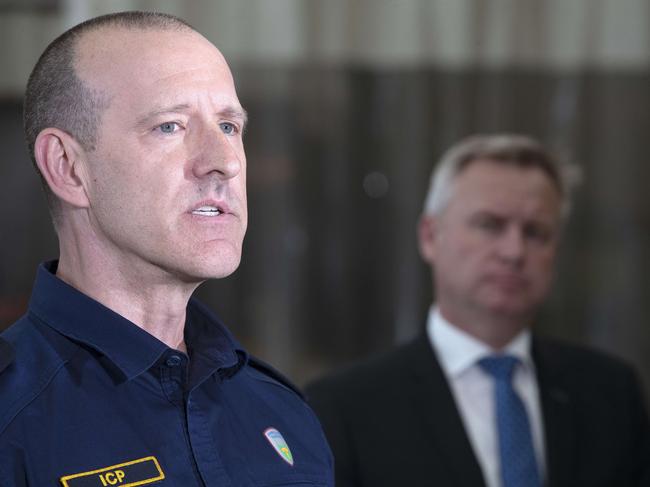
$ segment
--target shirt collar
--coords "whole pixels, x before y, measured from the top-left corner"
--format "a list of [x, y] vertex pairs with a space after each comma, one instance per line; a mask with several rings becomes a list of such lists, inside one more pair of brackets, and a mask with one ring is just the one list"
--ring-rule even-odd
[[[427, 334], [443, 369], [450, 377], [456, 377], [475, 365], [481, 358], [495, 354], [495, 351], [486, 344], [447, 321], [436, 306], [431, 306], [427, 322]], [[528, 329], [524, 329], [509, 342], [499, 353], [507, 354], [518, 357], [525, 369], [534, 370], [530, 349], [531, 339], [531, 334]]]
[[230, 377], [239, 371], [248, 361], [248, 354], [234, 338], [229, 331], [209, 309], [193, 297], [189, 303], [187, 310], [187, 316], [184, 339], [193, 362], [200, 360], [205, 363], [205, 375], [209, 375], [210, 370], [216, 370], [222, 378]]
[[[43, 322], [63, 335], [93, 348], [115, 365], [130, 380], [151, 368], [170, 348], [162, 342], [130, 321], [61, 280], [55, 275], [58, 261], [51, 261], [39, 266], [29, 305], [29, 311]], [[215, 369], [227, 369], [227, 376], [233, 375], [247, 360], [247, 354], [211, 313], [192, 298], [188, 306], [185, 332], [187, 345], [192, 354], [198, 354]]]

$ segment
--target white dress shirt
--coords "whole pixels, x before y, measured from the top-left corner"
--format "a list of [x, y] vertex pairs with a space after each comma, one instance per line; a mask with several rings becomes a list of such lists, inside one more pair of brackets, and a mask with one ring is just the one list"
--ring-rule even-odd
[[[500, 471], [500, 458], [495, 413], [494, 380], [477, 365], [478, 360], [497, 352], [487, 345], [446, 321], [437, 308], [433, 305], [430, 310], [427, 325], [427, 331], [429, 339], [450, 385], [454, 398], [474, 452], [482, 469], [488, 487], [502, 487]], [[530, 349], [531, 335], [529, 330], [520, 332], [506, 347], [498, 352], [518, 357], [521, 363], [515, 370], [513, 380], [515, 389], [524, 403], [531, 426], [533, 442], [541, 478], [545, 478], [544, 437], [538, 386]]]

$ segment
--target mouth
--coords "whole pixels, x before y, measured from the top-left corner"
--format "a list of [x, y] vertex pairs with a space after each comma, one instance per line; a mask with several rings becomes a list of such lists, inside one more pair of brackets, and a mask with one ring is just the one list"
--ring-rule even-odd
[[236, 216], [225, 201], [221, 199], [208, 199], [196, 203], [193, 207], [190, 207], [188, 213], [194, 216], [213, 218], [228, 215]]
[[191, 211], [191, 214], [200, 216], [211, 217], [215, 217], [223, 214], [226, 211], [222, 207], [210, 205], [203, 205]]
[[501, 287], [507, 288], [512, 290], [516, 289], [525, 288], [527, 285], [527, 280], [523, 276], [515, 274], [501, 274], [492, 276], [490, 280], [497, 285]]

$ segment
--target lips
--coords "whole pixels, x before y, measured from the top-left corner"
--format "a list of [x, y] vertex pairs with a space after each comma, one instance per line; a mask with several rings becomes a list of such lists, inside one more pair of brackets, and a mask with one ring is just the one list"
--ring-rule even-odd
[[490, 276], [488, 280], [494, 284], [502, 288], [510, 290], [522, 289], [526, 287], [528, 283], [526, 278], [518, 274], [496, 274]]
[[220, 215], [224, 212], [218, 207], [212, 206], [202, 206], [190, 212], [195, 215], [206, 216], [211, 217]]
[[207, 217], [216, 217], [225, 214], [231, 213], [229, 208], [225, 203], [218, 201], [203, 201], [192, 207], [189, 211], [192, 215]]

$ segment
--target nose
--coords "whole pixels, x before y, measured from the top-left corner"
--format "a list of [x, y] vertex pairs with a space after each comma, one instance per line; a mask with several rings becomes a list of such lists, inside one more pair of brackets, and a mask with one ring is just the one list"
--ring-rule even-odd
[[523, 229], [515, 225], [511, 225], [502, 235], [499, 241], [498, 248], [499, 255], [503, 260], [517, 265], [523, 262], [526, 249], [526, 243]]
[[199, 178], [203, 178], [207, 176], [216, 176], [220, 179], [225, 180], [230, 179], [238, 175], [242, 169], [244, 162], [244, 152], [241, 143], [241, 139], [225, 134], [219, 126], [212, 128], [205, 128], [200, 134], [195, 142], [196, 146], [194, 149], [195, 156], [193, 162], [192, 169], [195, 177]]

